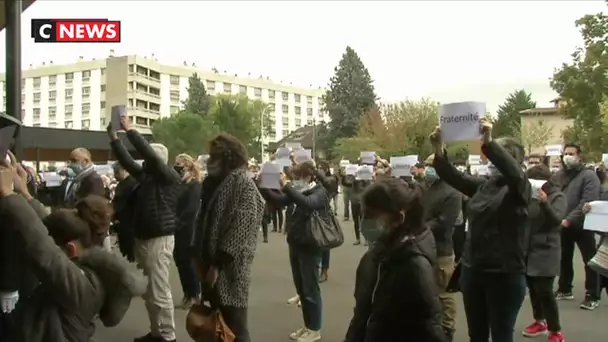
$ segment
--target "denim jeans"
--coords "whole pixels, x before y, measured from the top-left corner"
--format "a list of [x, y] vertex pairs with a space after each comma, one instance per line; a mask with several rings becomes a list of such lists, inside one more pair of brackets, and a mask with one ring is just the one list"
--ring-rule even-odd
[[321, 270], [327, 270], [329, 269], [330, 261], [330, 251], [328, 250], [326, 250], [322, 252], [321, 259]]
[[465, 311], [467, 319], [470, 342], [488, 342], [491, 334], [491, 342], [513, 342], [514, 326], [525, 296], [526, 288], [525, 274], [515, 273], [496, 273], [473, 269], [463, 265], [460, 279]]
[[303, 248], [289, 245], [289, 256], [294, 284], [301, 301], [301, 309], [305, 327], [311, 330], [317, 331], [321, 329], [322, 321], [322, 301], [321, 292], [319, 284], [319, 264], [321, 261], [321, 250]]

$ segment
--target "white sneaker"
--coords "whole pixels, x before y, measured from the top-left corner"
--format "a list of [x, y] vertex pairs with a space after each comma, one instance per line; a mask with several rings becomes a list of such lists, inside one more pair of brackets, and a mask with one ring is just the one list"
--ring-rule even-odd
[[298, 299], [297, 306], [297, 307], [301, 307], [302, 305], [301, 300]]
[[307, 329], [303, 327], [301, 328], [300, 328], [294, 332], [292, 332], [289, 336], [290, 339], [293, 340], [297, 340], [302, 336], [307, 333]]
[[321, 340], [321, 336], [320, 331], [316, 331], [310, 330], [307, 329], [305, 333], [297, 339], [297, 342], [313, 342]]
[[292, 297], [287, 300], [287, 303], [291, 305], [298, 303], [300, 301], [300, 297], [297, 295], [293, 297]]

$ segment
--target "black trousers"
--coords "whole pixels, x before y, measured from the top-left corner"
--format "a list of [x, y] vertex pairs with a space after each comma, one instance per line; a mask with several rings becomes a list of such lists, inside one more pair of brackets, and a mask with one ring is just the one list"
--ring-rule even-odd
[[550, 332], [559, 332], [561, 329], [558, 304], [554, 294], [553, 287], [555, 277], [536, 277], [526, 276], [527, 286], [529, 290], [530, 300], [533, 312], [534, 319], [537, 321], [541, 321], [546, 320]]
[[280, 207], [275, 209], [271, 209], [270, 214], [271, 219], [273, 227], [273, 232], [277, 231], [282, 230], [283, 224], [283, 211]]
[[16, 339], [16, 328], [13, 318], [12, 314], [8, 314], [0, 313], [0, 341], [5, 342], [10, 342]]
[[351, 212], [353, 220], [355, 233], [356, 240], [359, 241], [360, 239], [360, 227], [362, 216], [361, 206], [359, 202], [357, 202], [351, 201]]
[[195, 269], [189, 254], [189, 246], [192, 234], [189, 230], [181, 229], [175, 232], [174, 257], [185, 299], [196, 299], [200, 294], [200, 288]]
[[234, 307], [222, 306], [220, 310], [227, 326], [230, 328], [235, 335], [235, 342], [251, 342], [251, 341], [248, 329], [248, 320], [247, 316], [248, 312], [247, 308], [238, 308]]
[[562, 249], [560, 275], [558, 283], [559, 285], [558, 290], [563, 293], [571, 293], [573, 288], [574, 268], [573, 261], [575, 245], [579, 248], [584, 263], [585, 275], [585, 284], [586, 294], [593, 300], [600, 300], [600, 278], [598, 274], [590, 268], [587, 264], [597, 251], [594, 232], [571, 227], [562, 229], [561, 234], [561, 243]]

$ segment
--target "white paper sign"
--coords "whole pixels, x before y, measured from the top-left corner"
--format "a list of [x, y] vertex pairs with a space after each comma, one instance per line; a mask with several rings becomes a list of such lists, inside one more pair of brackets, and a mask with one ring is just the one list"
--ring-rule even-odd
[[373, 166], [367, 165], [362, 165], [357, 168], [355, 180], [373, 180]]
[[542, 187], [547, 181], [543, 180], [529, 179], [532, 189], [532, 198], [539, 199], [539, 194], [538, 196], [539, 191]]
[[286, 147], [280, 147], [282, 148], [278, 148], [275, 154], [277, 159], [282, 159], [286, 158], [289, 159], [290, 151], [290, 149]]
[[468, 164], [471, 165], [480, 165], [481, 163], [481, 156], [479, 155], [469, 155], [468, 160]]
[[370, 165], [375, 165], [376, 163], [376, 152], [361, 152], [360, 156], [361, 162], [361, 164]]
[[342, 167], [345, 167], [351, 164], [349, 160], [343, 160], [345, 159], [341, 160], [339, 164], [341, 168]]
[[62, 182], [61, 178], [60, 174], [59, 176], [56, 172], [45, 172], [41, 173], [41, 175], [42, 180], [44, 180], [46, 184], [46, 187], [56, 187], [60, 186]]
[[470, 169], [471, 175], [476, 176], [485, 176], [489, 174], [488, 168], [487, 165], [470, 165]]
[[271, 189], [280, 189], [280, 174], [281, 172], [279, 164], [267, 162], [263, 164], [261, 168], [260, 181], [260, 188]]
[[602, 161], [604, 165], [604, 166], [608, 168], [608, 153], [604, 153], [603, 155], [602, 153]]
[[285, 170], [283, 169], [287, 167], [291, 167], [292, 163], [292, 161], [288, 158], [281, 158], [276, 160], [276, 164], [278, 164], [279, 165], [281, 170]]
[[299, 164], [302, 163], [312, 160], [312, 159], [311, 155], [312, 151], [307, 149], [299, 149], [301, 150], [296, 150], [294, 154], [295, 158], [295, 162]]
[[562, 145], [547, 145], [545, 148], [547, 157], [548, 156], [559, 156], [562, 154], [563, 150]]
[[591, 210], [585, 215], [585, 218], [583, 228], [587, 230], [606, 233], [608, 232], [608, 201], [593, 201], [588, 204], [591, 206]]
[[350, 164], [345, 167], [345, 174], [348, 175], [356, 175], [357, 171], [359, 166], [354, 164]]
[[291, 142], [287, 142], [286, 144], [285, 142], [285, 147], [291, 149], [291, 150], [302, 149], [302, 147], [300, 143], [295, 142], [289, 143]]
[[411, 176], [411, 167], [415, 165], [418, 161], [418, 155], [408, 155], [410, 156], [406, 156], [390, 157], [391, 171], [391, 176], [396, 177]]
[[474, 102], [465, 102], [445, 104], [439, 107], [439, 121], [442, 134], [442, 138], [444, 142], [460, 141], [479, 140], [481, 136], [479, 128], [479, 122], [480, 118], [485, 116], [486, 110], [486, 104], [481, 102]]

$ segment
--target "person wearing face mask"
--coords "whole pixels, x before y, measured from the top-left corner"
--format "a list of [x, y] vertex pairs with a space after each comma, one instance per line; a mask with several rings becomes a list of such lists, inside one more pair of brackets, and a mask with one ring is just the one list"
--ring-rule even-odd
[[425, 222], [427, 226], [432, 232], [436, 241], [437, 264], [437, 278], [439, 282], [440, 298], [442, 306], [442, 325], [445, 332], [447, 341], [452, 341], [456, 325], [456, 302], [453, 294], [446, 291], [455, 268], [455, 261], [452, 237], [458, 216], [461, 212], [462, 200], [461, 194], [444, 181], [440, 179], [433, 165], [434, 161], [434, 155], [430, 155], [425, 161], [425, 171], [424, 176], [426, 187], [423, 197], [423, 203]]
[[357, 269], [354, 295], [355, 299], [354, 313], [349, 325], [344, 342], [372, 341], [377, 342], [412, 341], [445, 342], [445, 335], [441, 325], [441, 307], [436, 279], [436, 254], [433, 233], [425, 226], [422, 187], [416, 183], [411, 190], [404, 181], [397, 179], [388, 179], [376, 183], [367, 188], [362, 197], [362, 201], [370, 216], [380, 220], [385, 230], [375, 243], [362, 257]]
[[104, 220], [108, 224], [111, 211], [106, 199], [99, 197], [92, 199], [88, 196], [79, 203], [79, 209], [60, 209], [48, 215], [44, 207], [31, 196], [27, 189], [26, 180], [18, 164], [0, 166], [0, 216], [11, 220], [12, 224], [1, 226], [6, 230], [10, 230], [18, 234], [24, 243], [19, 244], [28, 261], [24, 266], [26, 271], [32, 271], [39, 281], [32, 294], [22, 297], [13, 314], [18, 331], [15, 337], [9, 341], [22, 342], [67, 341], [90, 341], [95, 331], [94, 321], [98, 318], [107, 327], [118, 325], [128, 310], [132, 298], [143, 294], [147, 281], [143, 275], [119, 256], [100, 249], [96, 244], [97, 224]]
[[478, 124], [482, 140], [481, 150], [491, 163], [489, 179], [461, 174], [448, 160], [442, 143], [441, 130], [438, 126], [429, 138], [435, 150], [433, 165], [439, 177], [445, 182], [469, 198], [466, 213], [468, 228], [463, 255], [460, 261], [461, 268], [460, 283], [467, 320], [469, 338], [471, 342], [487, 342], [490, 338], [494, 342], [514, 342], [513, 333], [518, 314], [525, 297], [526, 289], [525, 273], [526, 267], [526, 235], [529, 229], [528, 207], [531, 200], [532, 187], [522, 167], [525, 151], [522, 145], [514, 139], [504, 137], [492, 140], [492, 122], [483, 116]]
[[563, 169], [556, 174], [556, 179], [561, 185], [561, 190], [565, 194], [567, 202], [566, 215], [562, 222], [561, 242], [562, 248], [560, 274], [556, 296], [558, 300], [570, 300], [574, 299], [572, 282], [574, 277], [574, 270], [573, 261], [575, 245], [577, 245], [581, 253], [585, 271], [585, 283], [586, 295], [580, 305], [580, 309], [593, 310], [599, 306], [600, 294], [599, 276], [587, 265], [596, 252], [596, 244], [594, 232], [583, 229], [584, 217], [583, 208], [584, 204], [598, 199], [600, 195], [600, 182], [594, 171], [586, 168], [581, 162], [581, 151], [579, 146], [574, 144], [565, 144], [563, 151]]
[[264, 192], [269, 201], [286, 205], [293, 203], [295, 207], [292, 214], [288, 218], [286, 224], [287, 228], [287, 242], [289, 246], [289, 256], [294, 284], [300, 300], [304, 325], [289, 335], [290, 339], [300, 342], [312, 342], [321, 340], [322, 314], [322, 300], [319, 282], [319, 274], [318, 269], [322, 256], [322, 251], [305, 243], [311, 224], [312, 213], [315, 212], [329, 223], [333, 214], [330, 208], [330, 202], [328, 192], [322, 184], [315, 182], [316, 170], [312, 161], [294, 165], [292, 172], [294, 178], [289, 184], [285, 184], [285, 180], [281, 179], [283, 196], [269, 191]]
[[123, 116], [120, 123], [130, 143], [144, 160], [142, 165], [136, 162], [123, 145], [110, 124], [107, 128], [111, 148], [118, 161], [139, 184], [138, 188], [133, 197], [133, 214], [134, 252], [136, 261], [150, 279], [144, 298], [150, 322], [150, 332], [142, 337], [135, 338], [133, 342], [168, 342], [176, 340], [173, 304], [170, 281], [170, 272], [175, 241], [177, 190], [182, 178], [168, 163], [168, 150], [164, 145], [156, 143], [149, 144], [133, 127], [128, 116]]
[[183, 309], [189, 309], [193, 304], [197, 302], [200, 294], [200, 289], [194, 268], [191, 262], [189, 251], [192, 236], [195, 226], [197, 214], [200, 207], [201, 187], [202, 173], [197, 163], [190, 155], [184, 154], [180, 154], [175, 159], [174, 169], [178, 174], [182, 176], [182, 182], [179, 189], [176, 212], [177, 224], [175, 235], [175, 245], [173, 253], [184, 295], [180, 304], [176, 305], [176, 308]]
[[104, 197], [106, 196], [106, 190], [101, 176], [97, 173], [91, 159], [91, 154], [87, 149], [81, 148], [77, 148], [70, 152], [68, 169], [74, 172], [74, 177], [71, 182], [67, 185], [64, 198], [63, 199], [63, 207], [70, 208], [74, 207], [75, 203], [81, 199], [89, 195], [96, 195]]

